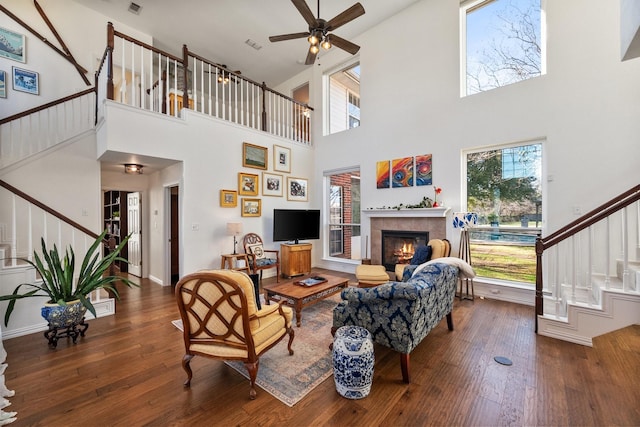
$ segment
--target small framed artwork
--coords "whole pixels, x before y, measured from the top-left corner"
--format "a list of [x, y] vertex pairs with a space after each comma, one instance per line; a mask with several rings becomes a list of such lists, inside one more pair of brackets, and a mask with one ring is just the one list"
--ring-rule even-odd
[[6, 98], [6, 72], [2, 70], [0, 70], [0, 98]]
[[268, 161], [268, 150], [266, 147], [262, 147], [245, 142], [243, 144], [243, 166], [253, 168], [262, 169], [266, 170]]
[[388, 159], [384, 161], [378, 161], [376, 164], [376, 188], [379, 189], [390, 188], [390, 163]]
[[308, 201], [308, 180], [303, 178], [287, 177], [287, 199], [291, 201]]
[[0, 40], [3, 40], [3, 43], [0, 43], [0, 57], [4, 57], [13, 60], [24, 63], [26, 62], [25, 39], [24, 35], [14, 32], [4, 28], [0, 28]]
[[283, 175], [264, 172], [263, 171], [262, 176], [263, 189], [262, 194], [265, 196], [277, 196], [281, 197], [283, 194]]
[[15, 90], [37, 95], [39, 94], [39, 73], [23, 69], [17, 67], [13, 67], [13, 89]]
[[259, 176], [256, 174], [252, 174], [240, 172], [238, 175], [238, 191], [239, 195], [257, 196], [259, 191]]
[[291, 148], [283, 147], [278, 145], [274, 145], [274, 151], [273, 155], [274, 161], [274, 171], [277, 171], [291, 173]]
[[241, 216], [244, 217], [261, 217], [261, 199], [253, 198], [241, 198], [241, 205], [242, 209]]
[[237, 205], [237, 191], [233, 190], [226, 190], [222, 189], [224, 190], [220, 190], [220, 206], [223, 207], [229, 207], [229, 208], [238, 206]]

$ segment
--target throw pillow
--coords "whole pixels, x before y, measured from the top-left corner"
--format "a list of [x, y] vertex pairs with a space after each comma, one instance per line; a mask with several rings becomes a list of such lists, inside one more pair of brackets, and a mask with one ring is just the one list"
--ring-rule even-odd
[[259, 274], [249, 274], [254, 286], [255, 300], [256, 306], [258, 310], [261, 310], [260, 289], [259, 290], [260, 284]]
[[424, 267], [424, 266], [439, 262], [451, 265], [458, 267], [459, 271], [459, 275], [463, 278], [474, 278], [476, 274], [471, 265], [465, 261], [459, 258], [455, 257], [444, 257], [440, 258], [437, 258], [421, 265], [414, 271], [412, 277], [419, 273]]
[[259, 244], [255, 244], [247, 245], [247, 246], [252, 255], [257, 259], [264, 259], [266, 256], [263, 246], [261, 243], [257, 243]]
[[425, 263], [431, 259], [432, 251], [432, 246], [419, 246], [415, 248], [413, 257], [410, 262], [410, 265], [419, 265]]

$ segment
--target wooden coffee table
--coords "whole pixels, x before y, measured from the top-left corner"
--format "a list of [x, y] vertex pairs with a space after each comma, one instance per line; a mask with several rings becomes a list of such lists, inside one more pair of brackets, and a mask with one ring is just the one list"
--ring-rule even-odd
[[326, 282], [311, 286], [305, 286], [294, 283], [312, 277], [316, 276], [315, 274], [300, 276], [287, 281], [278, 283], [271, 285], [265, 285], [264, 289], [266, 293], [266, 301], [283, 302], [294, 308], [296, 315], [296, 323], [297, 327], [301, 327], [301, 314], [304, 307], [314, 304], [340, 291], [348, 286], [348, 279], [327, 274], [322, 273], [317, 275], [326, 279]]

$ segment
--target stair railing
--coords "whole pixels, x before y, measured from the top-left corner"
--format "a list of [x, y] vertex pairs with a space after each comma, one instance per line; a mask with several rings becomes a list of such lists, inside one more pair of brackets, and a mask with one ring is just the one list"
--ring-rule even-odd
[[[630, 248], [635, 247], [636, 255], [640, 252], [640, 184], [632, 188], [589, 212], [553, 233], [544, 237], [538, 237], [536, 241], [536, 293], [535, 300], [536, 322], [536, 333], [538, 328], [537, 316], [545, 314], [544, 305], [545, 295], [550, 296], [555, 305], [555, 314], [560, 315], [564, 297], [563, 292], [570, 283], [569, 295], [565, 298], [575, 301], [580, 293], [586, 295], [587, 301], [591, 301], [595, 276], [603, 276], [604, 287], [608, 289], [611, 285], [611, 260], [619, 255], [621, 259], [622, 279], [621, 291], [631, 291], [629, 272], [629, 260]], [[618, 244], [620, 249], [619, 253], [613, 253], [612, 244]], [[600, 270], [596, 271], [596, 260], [602, 260]], [[547, 278], [551, 285], [545, 287], [543, 277]], [[629, 206], [635, 203], [636, 209], [629, 211]], [[634, 291], [638, 291], [640, 284], [636, 283]], [[613, 231], [618, 225], [619, 233]], [[542, 258], [551, 250], [551, 254]]]
[[0, 120], [0, 169], [5, 168], [30, 156], [94, 128], [95, 122], [94, 110], [95, 98], [95, 88], [90, 88], [75, 94], [58, 99]]
[[109, 23], [107, 27], [107, 47], [97, 74], [98, 88], [98, 104], [105, 98], [138, 108], [179, 117], [181, 109], [186, 108], [243, 126], [261, 130], [280, 137], [305, 144], [310, 144], [310, 122], [313, 108], [267, 87], [265, 83], [258, 83], [201, 56], [191, 51], [184, 44], [181, 58], [156, 48], [118, 31]]
[[[32, 260], [34, 251], [40, 252], [40, 238], [44, 239], [49, 248], [54, 244], [59, 248], [64, 248], [71, 246], [76, 254], [85, 254], [99, 235], [4, 181], [0, 180], [0, 199], [7, 223], [0, 223], [0, 243], [9, 247], [10, 254], [5, 254], [4, 267], [18, 267], [20, 258]], [[95, 292], [92, 296], [92, 301], [100, 301], [102, 298], [99, 292]], [[113, 250], [113, 242], [105, 241], [105, 245], [111, 245]], [[113, 265], [110, 269], [110, 274], [115, 274]]]

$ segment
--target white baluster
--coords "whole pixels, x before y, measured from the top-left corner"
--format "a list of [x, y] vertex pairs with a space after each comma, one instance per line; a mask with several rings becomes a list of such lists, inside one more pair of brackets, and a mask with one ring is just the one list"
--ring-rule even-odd
[[629, 262], [629, 254], [628, 247], [629, 249], [628, 238], [628, 218], [627, 207], [621, 209], [622, 218], [621, 216], [622, 226], [622, 246], [623, 254], [622, 252], [623, 260], [623, 291], [627, 292], [630, 291]]
[[126, 81], [125, 66], [126, 62], [125, 57], [125, 40], [121, 38], [121, 45], [122, 51], [121, 58], [122, 62], [121, 67], [121, 76], [120, 99], [120, 103], [126, 103]]
[[144, 77], [145, 73], [144, 62], [144, 48], [140, 45], [140, 67], [141, 71], [139, 76], [141, 85], [139, 98], [140, 100], [140, 106], [143, 110], [146, 108], [145, 85], [145, 81]]
[[592, 279], [593, 259], [592, 254], [593, 248], [592, 243], [593, 245], [593, 233], [594, 231], [592, 226], [587, 229], [587, 237], [588, 241], [587, 244], [588, 248], [587, 249], [588, 253], [587, 260], [587, 270], [586, 285], [588, 292], [588, 305], [592, 305]]
[[576, 292], [577, 270], [577, 263], [576, 259], [577, 255], [576, 244], [576, 235], [571, 236], [572, 249], [571, 247], [572, 254], [571, 258], [572, 262], [572, 266], [571, 289], [571, 294], [572, 302], [576, 303]]
[[135, 66], [135, 44], [132, 43], [130, 44], [131, 48], [131, 98], [130, 105], [132, 106], [136, 106], [137, 101], [136, 100], [136, 87], [135, 83], [136, 79]]
[[608, 215], [605, 219], [605, 262], [606, 260], [605, 269], [605, 289], [609, 289], [610, 285], [610, 274], [611, 256], [610, 252], [611, 247], [610, 230], [610, 218]]

